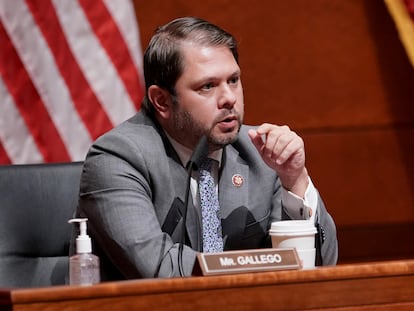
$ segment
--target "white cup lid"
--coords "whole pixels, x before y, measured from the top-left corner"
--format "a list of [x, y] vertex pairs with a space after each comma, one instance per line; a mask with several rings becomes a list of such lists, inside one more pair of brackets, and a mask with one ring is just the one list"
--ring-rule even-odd
[[309, 220], [287, 220], [283, 221], [279, 221], [271, 223], [270, 233], [316, 233], [317, 231], [315, 226], [313, 222]]

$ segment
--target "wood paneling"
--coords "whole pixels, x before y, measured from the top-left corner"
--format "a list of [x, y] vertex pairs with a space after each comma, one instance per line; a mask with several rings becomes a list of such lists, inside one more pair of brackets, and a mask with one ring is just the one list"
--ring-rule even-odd
[[410, 159], [414, 159], [414, 150], [411, 146], [414, 136], [414, 128], [398, 128], [384, 127], [382, 128], [368, 128], [350, 129], [342, 131], [313, 133], [303, 135], [306, 143], [308, 167], [311, 175], [322, 195], [325, 202], [338, 224], [343, 225], [359, 225], [392, 222], [390, 223], [414, 221], [414, 168]]
[[343, 226], [339, 227], [338, 233], [339, 251], [341, 262], [345, 262], [380, 261], [395, 259], [406, 259], [414, 257], [414, 244], [412, 240], [414, 236], [414, 222], [399, 223], [371, 224], [366, 224], [362, 226], [355, 225]]
[[[195, 3], [183, 0], [154, 0], [150, 1], [134, 0], [144, 48], [154, 29], [158, 26], [176, 17], [188, 15], [200, 16], [220, 25], [237, 36], [240, 44], [240, 59], [245, 92], [246, 122], [253, 124], [268, 122], [288, 125], [304, 137], [307, 150], [307, 164], [313, 180], [323, 197], [338, 226], [340, 236], [349, 240], [355, 238], [350, 228], [366, 230], [367, 236], [372, 225], [388, 230], [386, 224], [393, 225], [414, 223], [414, 176], [413, 151], [411, 145], [414, 141], [414, 71], [399, 40], [397, 31], [383, 1], [337, 0], [279, 0], [247, 1], [214, 0]], [[357, 258], [369, 259], [369, 253], [352, 254]], [[378, 256], [379, 248], [372, 251]], [[393, 253], [398, 258], [398, 248]], [[393, 232], [382, 232], [386, 236]], [[350, 256], [342, 253], [347, 260]], [[384, 256], [388, 250], [382, 249]], [[402, 255], [406, 250], [400, 249]]]
[[196, 15], [217, 23], [235, 34], [240, 43], [240, 55], [246, 99], [246, 120], [250, 123], [271, 122], [286, 123], [295, 128], [312, 128], [346, 126], [364, 126], [368, 124], [385, 124], [397, 122], [412, 122], [414, 107], [408, 104], [414, 102], [414, 94], [411, 90], [414, 79], [414, 74], [398, 38], [394, 25], [382, 1], [301, 0], [283, 1], [262, 0], [259, 5], [253, 5], [247, 0], [234, 1], [216, 0], [201, 2], [196, 5], [184, 0], [165, 1], [161, 0], [146, 1], [135, 0], [141, 31], [142, 42], [145, 47], [154, 29], [173, 18], [186, 15]]

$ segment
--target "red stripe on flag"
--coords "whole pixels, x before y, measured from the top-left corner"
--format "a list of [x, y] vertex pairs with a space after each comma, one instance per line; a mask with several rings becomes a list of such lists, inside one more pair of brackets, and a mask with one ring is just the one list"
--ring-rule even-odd
[[72, 53], [69, 45], [62, 29], [51, 1], [39, 0], [26, 0], [28, 6], [31, 11], [47, 42], [54, 55], [57, 66], [62, 76], [66, 83], [75, 106], [80, 115], [93, 140], [113, 127], [111, 122], [84, 76], [82, 71]]
[[412, 20], [414, 21], [414, 0], [404, 0], [404, 2], [407, 8], [407, 10]]
[[0, 72], [3, 78], [5, 84], [14, 100], [16, 105], [45, 161], [49, 162], [64, 161], [68, 161], [70, 158], [65, 146], [59, 134], [46, 109], [42, 100], [30, 78], [13, 45], [2, 23], [0, 21], [0, 39], [2, 52], [0, 62]]
[[12, 163], [6, 151], [3, 147], [3, 146], [0, 141], [0, 164], [3, 165], [12, 164]]
[[132, 101], [135, 105], [137, 109], [139, 109], [143, 94], [142, 85], [138, 73], [124, 39], [110, 13], [102, 1], [80, 0], [80, 3], [97, 37], [106, 51], [119, 74]]

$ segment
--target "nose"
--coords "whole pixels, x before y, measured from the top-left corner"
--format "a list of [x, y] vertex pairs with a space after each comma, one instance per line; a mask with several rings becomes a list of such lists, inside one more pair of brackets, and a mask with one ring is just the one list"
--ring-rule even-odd
[[230, 109], [234, 108], [232, 107], [236, 104], [237, 98], [236, 91], [232, 86], [228, 84], [224, 84], [220, 89], [220, 93], [218, 103], [220, 109], [225, 108]]

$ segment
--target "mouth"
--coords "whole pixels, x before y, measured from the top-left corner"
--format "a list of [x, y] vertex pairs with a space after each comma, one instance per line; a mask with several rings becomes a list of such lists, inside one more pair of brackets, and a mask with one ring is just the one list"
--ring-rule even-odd
[[226, 123], [231, 122], [235, 120], [237, 121], [237, 117], [234, 115], [230, 115], [220, 121], [221, 122], [222, 122]]
[[218, 126], [223, 130], [227, 132], [228, 131], [230, 131], [234, 129], [234, 127], [237, 127], [239, 122], [237, 117], [234, 115], [230, 115], [226, 117], [218, 122]]

